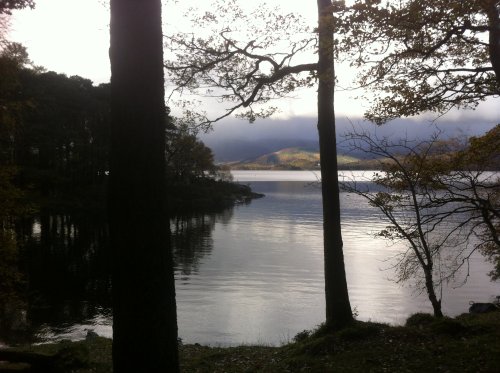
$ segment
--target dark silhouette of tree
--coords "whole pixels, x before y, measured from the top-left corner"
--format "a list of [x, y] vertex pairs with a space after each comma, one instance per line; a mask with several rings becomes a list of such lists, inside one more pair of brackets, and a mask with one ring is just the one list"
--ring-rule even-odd
[[318, 68], [317, 72], [318, 82], [318, 126], [320, 153], [323, 217], [326, 309], [326, 325], [332, 327], [342, 327], [352, 322], [353, 318], [348, 295], [343, 253], [343, 245], [341, 231], [337, 154], [336, 145], [334, 102], [335, 74], [334, 67], [334, 29], [332, 7], [331, 0], [318, 0]]
[[166, 153], [167, 171], [169, 182], [179, 184], [189, 184], [197, 180], [208, 177], [212, 178], [216, 175], [217, 168], [214, 163], [214, 157], [211, 149], [205, 146], [203, 142], [197, 139], [196, 134], [191, 132], [188, 128], [172, 126], [167, 132], [167, 149]]
[[15, 144], [16, 134], [19, 130], [21, 113], [28, 108], [27, 103], [19, 93], [20, 89], [22, 68], [27, 59], [24, 48], [22, 53], [18, 53], [20, 49], [13, 45], [8, 44], [5, 48], [0, 51], [0, 245], [2, 249], [11, 253], [4, 252], [6, 260], [17, 254], [16, 239], [14, 228], [15, 219], [26, 212], [27, 207], [24, 201], [24, 192], [16, 181], [19, 171], [16, 157]]
[[338, 49], [341, 56], [358, 70], [357, 84], [368, 89], [373, 105], [364, 116], [378, 124], [402, 116], [412, 116], [427, 111], [443, 113], [454, 107], [474, 108], [485, 98], [498, 96], [500, 92], [500, 2], [496, 0], [468, 0], [458, 1], [440, 0], [431, 2], [423, 0], [383, 1], [357, 0], [336, 18], [336, 26], [339, 32]]
[[[348, 325], [353, 319], [347, 289], [340, 224], [340, 212], [337, 174], [335, 124], [333, 101], [335, 79], [333, 59], [333, 14], [341, 5], [327, 0], [318, 0], [318, 26], [315, 34], [301, 23], [295, 14], [283, 14], [278, 10], [274, 11], [275, 19], [269, 19], [268, 15], [274, 13], [262, 6], [251, 14], [244, 14], [235, 1], [214, 3], [213, 10], [192, 20], [199, 27], [211, 27], [221, 25], [222, 29], [203, 38], [189, 34], [179, 34], [167, 37], [167, 44], [175, 53], [175, 59], [166, 63], [172, 79], [176, 83], [178, 92], [189, 91], [203, 95], [210, 95], [230, 104], [225, 113], [214, 119], [209, 119], [204, 112], [190, 109], [184, 111], [188, 121], [198, 126], [209, 126], [213, 122], [234, 114], [251, 121], [272, 115], [276, 109], [270, 105], [258, 110], [257, 105], [267, 103], [271, 100], [284, 97], [300, 87], [312, 86], [318, 80], [318, 124], [321, 164], [324, 223], [326, 323], [330, 328], [338, 328]], [[293, 64], [301, 53], [313, 50], [318, 51], [318, 62]], [[235, 27], [244, 23], [247, 31]], [[223, 18], [219, 24], [213, 21]], [[281, 43], [286, 40], [286, 47]]]
[[11, 14], [11, 11], [17, 9], [22, 9], [28, 7], [32, 9], [35, 7], [35, 1], [31, 0], [0, 0], [0, 15], [3, 14]]
[[27, 69], [21, 73], [21, 85], [22, 99], [30, 104], [21, 112], [21, 120], [13, 140], [15, 151], [16, 162], [20, 168], [20, 182], [23, 187], [30, 185], [41, 197], [52, 200], [61, 205], [64, 200], [75, 202], [79, 199], [87, 201], [91, 195], [96, 198], [95, 193], [102, 196], [106, 178], [106, 173], [109, 169], [109, 85], [93, 86], [91, 81], [77, 76], [70, 77], [52, 72], [41, 73]]
[[161, 18], [161, 4], [159, 0], [138, 1], [132, 0], [111, 0], [111, 41], [110, 54], [112, 75], [111, 80], [111, 156], [109, 202], [110, 235], [113, 263], [112, 285], [113, 289], [113, 363], [115, 372], [178, 372], [177, 327], [172, 255], [169, 243], [169, 226], [165, 202], [165, 130], [166, 116], [164, 100], [163, 52]]

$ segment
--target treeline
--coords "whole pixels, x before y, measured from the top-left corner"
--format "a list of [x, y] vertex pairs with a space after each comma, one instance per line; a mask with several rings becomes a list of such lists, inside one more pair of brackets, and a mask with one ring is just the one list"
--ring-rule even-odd
[[[69, 77], [32, 66], [24, 47], [15, 43], [7, 45], [0, 53], [0, 93], [1, 123], [0, 142], [1, 146], [0, 189], [4, 201], [12, 201], [11, 205], [22, 196], [34, 206], [58, 210], [66, 208], [80, 208], [93, 209], [105, 206], [104, 199], [109, 167], [110, 135], [110, 84], [93, 85], [92, 81], [78, 76]], [[188, 127], [176, 124], [175, 118], [167, 116], [165, 126], [165, 132], [168, 138], [166, 155], [170, 200], [177, 210], [192, 193], [210, 195], [206, 190], [217, 189], [215, 179], [230, 181], [230, 174], [215, 166], [212, 151], [198, 140]]]

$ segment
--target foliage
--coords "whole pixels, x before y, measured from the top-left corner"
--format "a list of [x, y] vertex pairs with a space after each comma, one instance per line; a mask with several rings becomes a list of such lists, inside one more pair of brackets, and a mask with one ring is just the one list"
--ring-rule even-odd
[[19, 88], [19, 67], [22, 62], [17, 59], [11, 49], [5, 48], [0, 53], [0, 255], [2, 259], [0, 265], [0, 303], [3, 305], [0, 310], [1, 315], [6, 312], [4, 308], [9, 306], [10, 302], [16, 300], [16, 294], [22, 286], [23, 279], [18, 270], [18, 255], [17, 240], [14, 228], [14, 220], [25, 212], [26, 206], [23, 202], [23, 191], [16, 186], [15, 179], [18, 171], [14, 161], [13, 137], [18, 123], [17, 117], [24, 106], [17, 96], [17, 92]]
[[414, 327], [421, 328], [429, 325], [435, 321], [436, 319], [433, 315], [425, 313], [416, 313], [407, 318], [405, 325], [405, 326], [410, 327]]
[[[25, 48], [14, 43], [5, 48], [0, 55], [0, 118], [2, 122], [0, 129], [0, 197], [0, 211], [13, 211], [15, 202], [24, 196], [40, 203], [40, 207], [102, 209], [109, 166], [109, 152], [110, 148], [109, 123], [110, 88], [108, 84], [94, 86], [90, 80], [77, 76], [68, 77], [64, 75], [33, 68]], [[167, 173], [170, 185], [187, 185], [206, 178], [228, 178], [227, 173], [215, 166], [212, 151], [196, 138], [196, 133], [174, 118], [168, 117], [166, 135], [168, 140], [166, 149]]]
[[17, 9], [21, 9], [29, 7], [29, 8], [33, 9], [35, 6], [35, 1], [33, 0], [0, 0], [0, 14], [11, 14], [11, 11]]
[[175, 125], [176, 120], [170, 119], [166, 137], [167, 141], [166, 148], [167, 176], [168, 183], [179, 184], [189, 184], [196, 180], [215, 176], [217, 168], [214, 164], [214, 157], [211, 149], [205, 146], [203, 142], [197, 139], [196, 132], [191, 131], [186, 125]]
[[432, 166], [441, 171], [429, 175], [431, 181], [434, 188], [441, 191], [441, 195], [432, 202], [437, 205], [461, 204], [460, 214], [465, 214], [465, 221], [470, 231], [470, 236], [474, 238], [474, 247], [487, 256], [494, 265], [494, 269], [489, 274], [494, 281], [500, 278], [500, 179], [497, 172], [488, 172], [493, 169], [497, 171], [500, 158], [500, 124], [482, 136], [471, 138], [466, 149], [457, 152], [448, 163], [433, 161]]
[[[453, 206], [449, 209], [431, 203], [436, 197], [436, 193], [429, 185], [429, 174], [437, 171], [428, 163], [438, 136], [428, 141], [410, 141], [405, 139], [393, 142], [386, 138], [380, 139], [365, 132], [354, 132], [346, 136], [353, 149], [360, 150], [379, 158], [381, 172], [375, 173], [373, 181], [377, 187], [374, 191], [368, 186], [357, 185], [355, 181], [342, 183], [342, 187], [367, 199], [370, 205], [377, 208], [389, 223], [386, 228], [375, 234], [392, 242], [404, 242], [408, 249], [397, 254], [395, 265], [397, 282], [415, 281], [418, 288], [426, 291], [436, 316], [442, 316], [441, 301], [436, 292], [443, 282], [451, 280], [462, 263], [462, 258], [471, 254], [467, 250], [467, 235], [463, 233], [463, 225], [461, 221], [453, 218], [459, 213], [459, 207]], [[449, 254], [449, 249], [463, 247], [462, 249]], [[441, 261], [448, 256], [447, 261]]]
[[353, 147], [379, 157], [381, 172], [376, 174], [373, 181], [378, 186], [375, 191], [352, 182], [344, 183], [345, 188], [366, 198], [371, 205], [379, 209], [390, 224], [376, 235], [392, 241], [404, 241], [409, 249], [399, 254], [396, 264], [398, 281], [417, 280], [421, 288], [425, 288], [435, 309], [440, 309], [440, 301], [436, 297], [434, 288], [439, 287], [443, 281], [451, 281], [462, 266], [466, 265], [465, 282], [468, 276], [468, 260], [476, 250], [482, 250], [496, 266], [491, 275], [494, 279], [498, 277], [499, 250], [499, 200], [499, 178], [496, 172], [487, 172], [497, 167], [499, 154], [499, 125], [481, 137], [470, 139], [468, 146], [464, 146], [457, 141], [439, 141], [437, 134], [427, 141], [416, 141], [402, 140], [393, 142], [387, 138], [378, 138], [365, 133], [352, 133], [347, 136]]
[[25, 186], [29, 185], [43, 198], [47, 200], [82, 198], [92, 189], [102, 189], [106, 180], [106, 173], [109, 168], [108, 162], [109, 144], [109, 85], [93, 86], [92, 81], [76, 76], [70, 77], [52, 72], [40, 73], [24, 69], [22, 77], [23, 94], [30, 102], [30, 110], [25, 110], [19, 133], [15, 138], [16, 162], [20, 168], [20, 182]]
[[264, 195], [252, 192], [249, 186], [235, 183], [230, 181], [218, 180], [211, 178], [203, 178], [189, 184], [169, 184], [167, 188], [168, 194], [169, 207], [173, 214], [182, 214], [188, 212], [205, 211], [216, 211], [233, 206], [238, 203], [247, 203], [253, 199], [262, 197]]
[[303, 341], [310, 337], [311, 333], [311, 331], [309, 330], [303, 330], [295, 335], [293, 338], [293, 342], [295, 342], [295, 343]]
[[381, 123], [402, 116], [410, 116], [427, 111], [442, 113], [454, 107], [476, 107], [479, 102], [489, 97], [498, 96], [500, 87], [500, 2], [496, 0], [477, 0], [455, 1], [442, 0], [430, 2], [421, 0], [385, 1], [356, 0], [353, 5], [346, 8], [336, 19], [336, 32], [338, 36], [337, 53], [358, 71], [358, 85], [369, 89], [370, 95], [376, 94], [373, 105], [365, 115], [369, 119]]
[[500, 161], [500, 124], [499, 124], [482, 136], [478, 137], [473, 137], [469, 139], [469, 143], [467, 149], [459, 154], [458, 160], [459, 162], [459, 168], [474, 169], [484, 171], [492, 170], [497, 172]]

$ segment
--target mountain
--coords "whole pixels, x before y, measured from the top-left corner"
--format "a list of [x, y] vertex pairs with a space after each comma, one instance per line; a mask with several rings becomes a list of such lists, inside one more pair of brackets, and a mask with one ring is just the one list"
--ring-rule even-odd
[[[263, 119], [251, 124], [235, 119], [228, 119], [215, 125], [212, 131], [199, 134], [201, 140], [213, 151], [216, 161], [221, 163], [238, 162], [249, 159], [257, 158], [262, 155], [288, 148], [302, 148], [318, 150], [318, 138], [315, 117], [295, 117], [287, 119]], [[466, 117], [452, 121], [439, 120], [439, 123], [422, 118], [406, 119], [397, 119], [380, 127], [358, 118], [345, 118], [339, 117], [336, 122], [337, 138], [337, 151], [342, 154], [348, 154], [357, 158], [366, 158], [362, 151], [354, 151], [345, 140], [345, 135], [354, 131], [366, 132], [377, 138], [395, 141], [399, 139], [429, 139], [434, 133], [439, 132], [441, 139], [458, 138], [466, 138], [472, 136], [481, 136], [497, 124], [497, 120], [493, 121], [478, 117], [470, 118]]]
[[273, 153], [286, 148], [303, 148], [318, 151], [318, 144], [317, 140], [289, 139], [269, 138], [271, 139], [233, 139], [225, 141], [213, 142], [204, 141], [205, 144], [211, 148], [214, 153], [216, 161], [220, 163], [241, 162], [258, 158], [264, 154]]
[[[318, 151], [310, 148], [290, 147], [239, 162], [232, 162], [227, 164], [233, 169], [246, 170], [314, 170], [320, 168], [319, 155]], [[350, 168], [359, 166], [361, 160], [354, 157], [343, 155], [339, 155], [337, 158], [340, 168]]]

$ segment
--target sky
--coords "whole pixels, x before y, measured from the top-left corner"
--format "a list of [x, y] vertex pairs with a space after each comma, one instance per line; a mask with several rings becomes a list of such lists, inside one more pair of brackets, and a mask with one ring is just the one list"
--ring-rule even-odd
[[[26, 46], [33, 62], [50, 70], [70, 75], [78, 75], [90, 79], [95, 83], [109, 82], [110, 72], [108, 52], [109, 46], [109, 11], [105, 0], [38, 0], [35, 10], [15, 11], [11, 24], [10, 40], [21, 42]], [[478, 111], [453, 111], [440, 120], [451, 122], [455, 121], [469, 128], [477, 123], [486, 128], [494, 127], [500, 117], [500, 106], [497, 98], [480, 105]], [[314, 118], [316, 109], [316, 94], [315, 87], [297, 92], [296, 97], [279, 102], [280, 112], [275, 118], [281, 121], [295, 121], [299, 117]], [[166, 0], [163, 10], [164, 33], [171, 33], [189, 27], [182, 13], [190, 6], [198, 8], [209, 5], [210, 1], [190, 0]], [[335, 100], [337, 115], [342, 118], [359, 119], [367, 105], [363, 101], [353, 99], [360, 92], [337, 92]], [[285, 11], [298, 13], [314, 27], [316, 20], [316, 9], [313, 2], [299, 1], [267, 0], [268, 6], [278, 5]], [[353, 76], [354, 72], [343, 66], [336, 66], [338, 77], [349, 80]], [[215, 127], [216, 133], [222, 131], [233, 132], [226, 124], [235, 120], [231, 120]], [[217, 105], [209, 105], [214, 114], [221, 110]], [[238, 0], [244, 7], [255, 3], [242, 0]], [[244, 126], [238, 126], [238, 133], [246, 132]], [[426, 121], [434, 118], [427, 115], [421, 120]], [[167, 92], [170, 87], [167, 82]]]

